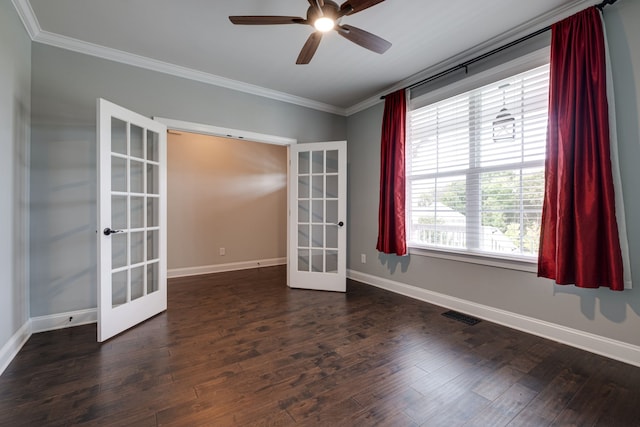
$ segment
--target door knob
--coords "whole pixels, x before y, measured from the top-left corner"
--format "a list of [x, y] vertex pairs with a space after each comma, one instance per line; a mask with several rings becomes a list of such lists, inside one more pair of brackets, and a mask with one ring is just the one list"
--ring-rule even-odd
[[339, 221], [336, 225], [340, 226], [338, 227], [342, 227], [344, 226], [344, 222], [343, 221]]
[[121, 233], [124, 231], [122, 230], [112, 230], [112, 229], [108, 227], [104, 229], [103, 232], [104, 235], [108, 236], [112, 234]]

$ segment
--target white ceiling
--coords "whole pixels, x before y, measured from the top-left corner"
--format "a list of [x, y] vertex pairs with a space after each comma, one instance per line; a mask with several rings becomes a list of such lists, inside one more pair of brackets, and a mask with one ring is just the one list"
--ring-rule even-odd
[[306, 16], [308, 0], [108, 0], [12, 0], [34, 40], [169, 72], [269, 96], [328, 111], [348, 113], [390, 90], [417, 79], [419, 72], [428, 72], [454, 58], [480, 50], [496, 43], [503, 43], [549, 24], [595, 3], [587, 0], [389, 0], [343, 19], [342, 23], [357, 26], [390, 41], [394, 45], [385, 54], [379, 55], [364, 49], [333, 33], [325, 36], [310, 65], [295, 65], [296, 57], [313, 28], [305, 25], [237, 26], [230, 23], [228, 15], [271, 15]]

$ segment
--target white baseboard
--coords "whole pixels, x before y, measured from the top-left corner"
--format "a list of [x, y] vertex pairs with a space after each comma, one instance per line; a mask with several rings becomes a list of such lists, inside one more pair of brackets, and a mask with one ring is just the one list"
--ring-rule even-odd
[[167, 272], [167, 278], [173, 278], [183, 277], [207, 274], [248, 269], [271, 266], [282, 265], [286, 264], [286, 258], [274, 258], [270, 259], [256, 260], [223, 264], [193, 267], [170, 269]]
[[48, 331], [83, 325], [97, 322], [97, 311], [96, 307], [91, 309], [88, 309], [50, 315], [31, 318], [31, 329], [32, 333], [35, 333]]
[[351, 279], [399, 294], [474, 316], [495, 323], [555, 341], [636, 366], [640, 367], [640, 347], [605, 337], [589, 333], [503, 310], [405, 284], [348, 269], [347, 276]]
[[2, 374], [29, 338], [31, 335], [30, 321], [27, 321], [19, 330], [15, 332], [13, 336], [9, 340], [0, 350], [0, 376]]

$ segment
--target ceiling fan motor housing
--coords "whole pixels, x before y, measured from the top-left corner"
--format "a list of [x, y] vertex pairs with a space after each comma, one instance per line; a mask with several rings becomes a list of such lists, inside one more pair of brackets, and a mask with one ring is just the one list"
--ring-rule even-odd
[[339, 17], [340, 6], [333, 1], [329, 0], [325, 0], [324, 4], [321, 8], [323, 13], [321, 15], [320, 11], [317, 6], [310, 6], [307, 11], [307, 19], [308, 23], [312, 25], [317, 19], [323, 16], [330, 18], [335, 21], [337, 21]]

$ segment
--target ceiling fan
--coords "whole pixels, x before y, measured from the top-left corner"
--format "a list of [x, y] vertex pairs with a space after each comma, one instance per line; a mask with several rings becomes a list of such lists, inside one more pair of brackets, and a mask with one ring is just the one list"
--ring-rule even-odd
[[234, 24], [241, 25], [267, 25], [290, 24], [300, 24], [309, 25], [316, 28], [304, 45], [297, 59], [296, 64], [309, 64], [316, 51], [324, 33], [333, 30], [350, 41], [374, 52], [381, 54], [385, 52], [391, 47], [391, 43], [375, 35], [354, 26], [340, 24], [342, 17], [354, 14], [382, 2], [383, 0], [347, 0], [341, 6], [330, 0], [308, 0], [310, 6], [307, 11], [307, 18], [288, 16], [229, 16], [230, 21]]

